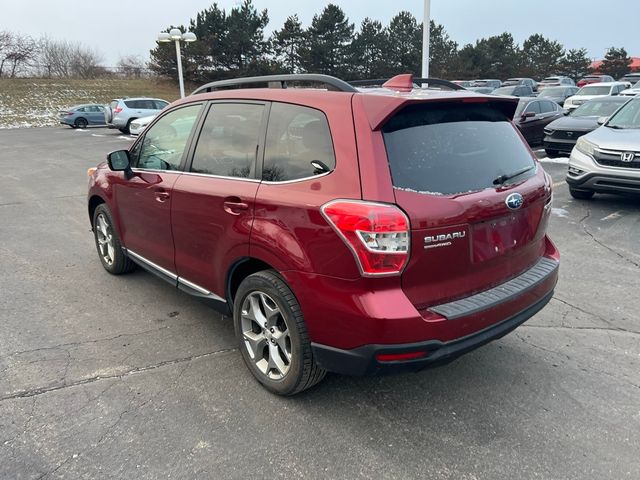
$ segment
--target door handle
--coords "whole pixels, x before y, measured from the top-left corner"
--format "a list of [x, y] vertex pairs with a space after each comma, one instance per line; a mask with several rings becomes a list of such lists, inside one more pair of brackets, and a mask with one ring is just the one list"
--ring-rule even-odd
[[228, 213], [234, 215], [240, 215], [243, 211], [247, 211], [249, 209], [249, 205], [247, 203], [243, 202], [238, 199], [238, 201], [234, 201], [230, 200], [224, 201], [223, 206], [224, 210]]
[[170, 198], [170, 193], [163, 189], [157, 189], [155, 193], [156, 197], [156, 201], [160, 202], [164, 202]]

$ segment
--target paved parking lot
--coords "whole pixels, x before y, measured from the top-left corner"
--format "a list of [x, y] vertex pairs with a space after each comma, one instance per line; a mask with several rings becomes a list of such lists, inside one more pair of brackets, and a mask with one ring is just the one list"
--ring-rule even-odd
[[232, 323], [203, 304], [142, 271], [118, 278], [106, 274], [97, 258], [86, 211], [86, 169], [101, 160], [108, 151], [127, 146], [131, 139], [104, 129], [79, 131], [63, 128], [0, 131], [0, 478], [285, 478], [602, 479], [640, 479], [640, 297], [638, 293], [640, 266], [640, 200], [599, 195], [591, 202], [573, 201], [563, 181], [565, 165], [544, 163], [557, 184], [550, 231], [562, 254], [561, 279], [551, 304], [514, 333], [440, 369], [384, 378], [351, 378], [331, 375], [318, 387], [295, 398], [280, 398], [267, 393], [250, 377], [235, 346]]

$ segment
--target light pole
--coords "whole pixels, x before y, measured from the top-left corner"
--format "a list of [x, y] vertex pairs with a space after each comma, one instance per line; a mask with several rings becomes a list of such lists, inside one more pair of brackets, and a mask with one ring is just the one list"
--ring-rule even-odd
[[430, 32], [430, 8], [431, 0], [424, 0], [424, 8], [423, 31], [423, 41], [422, 64], [422, 78], [429, 78], [429, 54]]
[[179, 29], [175, 28], [168, 33], [164, 32], [158, 35], [158, 42], [165, 43], [175, 42], [179, 82], [181, 99], [185, 97], [184, 84], [182, 68], [181, 49], [180, 42], [183, 41], [189, 43], [196, 41], [197, 39], [196, 35], [191, 32], [186, 32], [183, 34]]

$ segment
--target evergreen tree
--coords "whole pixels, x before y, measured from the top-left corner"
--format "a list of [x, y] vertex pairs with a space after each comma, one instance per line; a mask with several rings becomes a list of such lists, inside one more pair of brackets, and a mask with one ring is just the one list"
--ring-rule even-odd
[[550, 75], [556, 74], [560, 66], [560, 62], [565, 54], [564, 48], [559, 42], [547, 39], [542, 34], [533, 34], [523, 43], [522, 54], [522, 64], [519, 71], [522, 76], [540, 79]]
[[328, 74], [340, 77], [348, 77], [353, 69], [349, 66], [349, 51], [354, 31], [354, 25], [350, 24], [343, 10], [333, 4], [328, 4], [320, 15], [314, 15], [312, 23], [307, 32], [308, 43], [301, 52], [303, 68], [308, 72]]
[[460, 54], [462, 63], [461, 64], [465, 72], [469, 72], [470, 77], [494, 78], [503, 79], [512, 76], [518, 69], [521, 53], [511, 34], [506, 32], [500, 35], [481, 39], [476, 42], [475, 46], [467, 45], [461, 50]]
[[227, 69], [233, 71], [233, 76], [247, 76], [268, 73], [268, 64], [266, 60], [266, 55], [269, 51], [268, 44], [264, 37], [264, 29], [268, 23], [268, 14], [266, 9], [261, 12], [257, 11], [251, 0], [244, 0], [240, 6], [232, 9], [227, 17], [227, 34], [222, 56]]
[[587, 50], [584, 48], [580, 49], [570, 49], [567, 53], [560, 61], [560, 71], [564, 74], [572, 78], [576, 81], [582, 77], [590, 73], [590, 67], [591, 61], [587, 56]]
[[368, 17], [363, 20], [360, 30], [356, 35], [351, 46], [352, 65], [354, 70], [350, 76], [352, 78], [372, 79], [386, 77], [391, 73], [387, 64], [386, 57], [386, 53], [389, 48], [389, 38], [386, 30], [379, 21], [372, 20]]
[[437, 24], [431, 20], [430, 29], [430, 48], [429, 55], [430, 61], [429, 65], [430, 77], [441, 78], [452, 78], [452, 74], [456, 73], [456, 65], [458, 53], [458, 45], [455, 41], [451, 40], [443, 25]]
[[388, 58], [390, 67], [394, 74], [409, 73], [419, 76], [421, 72], [422, 44], [422, 28], [417, 22], [415, 18], [410, 12], [402, 11], [391, 19], [388, 29], [390, 41], [388, 51]]
[[618, 79], [630, 72], [630, 65], [632, 61], [624, 48], [618, 48], [613, 47], [609, 48], [601, 65], [598, 69], [600, 73], [611, 76], [615, 79]]
[[272, 48], [276, 61], [279, 70], [285, 73], [296, 73], [302, 70], [301, 53], [304, 47], [306, 36], [297, 15], [294, 15], [288, 17], [284, 24], [283, 28], [274, 32], [271, 39]]

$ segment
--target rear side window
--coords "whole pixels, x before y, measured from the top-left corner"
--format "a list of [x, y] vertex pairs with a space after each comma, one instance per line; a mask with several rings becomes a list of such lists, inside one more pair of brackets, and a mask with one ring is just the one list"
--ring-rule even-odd
[[[382, 129], [394, 187], [435, 195], [451, 195], [495, 188], [493, 181], [501, 175], [510, 174], [522, 169], [535, 166], [533, 159], [507, 116], [499, 110], [488, 105], [474, 104], [431, 104], [425, 105], [413, 105], [406, 108], [388, 121]], [[535, 168], [513, 179], [513, 182], [520, 181], [534, 174]]]
[[167, 106], [168, 104], [167, 102], [158, 100], [154, 100], [153, 102], [155, 109], [161, 110]]
[[315, 175], [332, 171], [335, 167], [335, 157], [329, 127], [325, 115], [321, 112], [312, 108], [280, 103], [273, 103], [271, 109], [265, 147], [265, 153], [262, 179], [266, 181], [287, 181], [311, 177]]
[[264, 105], [252, 104], [221, 104], [213, 104], [208, 114], [199, 137], [191, 167], [192, 172], [219, 176], [245, 178], [253, 178], [255, 171], [255, 166], [264, 109]]

